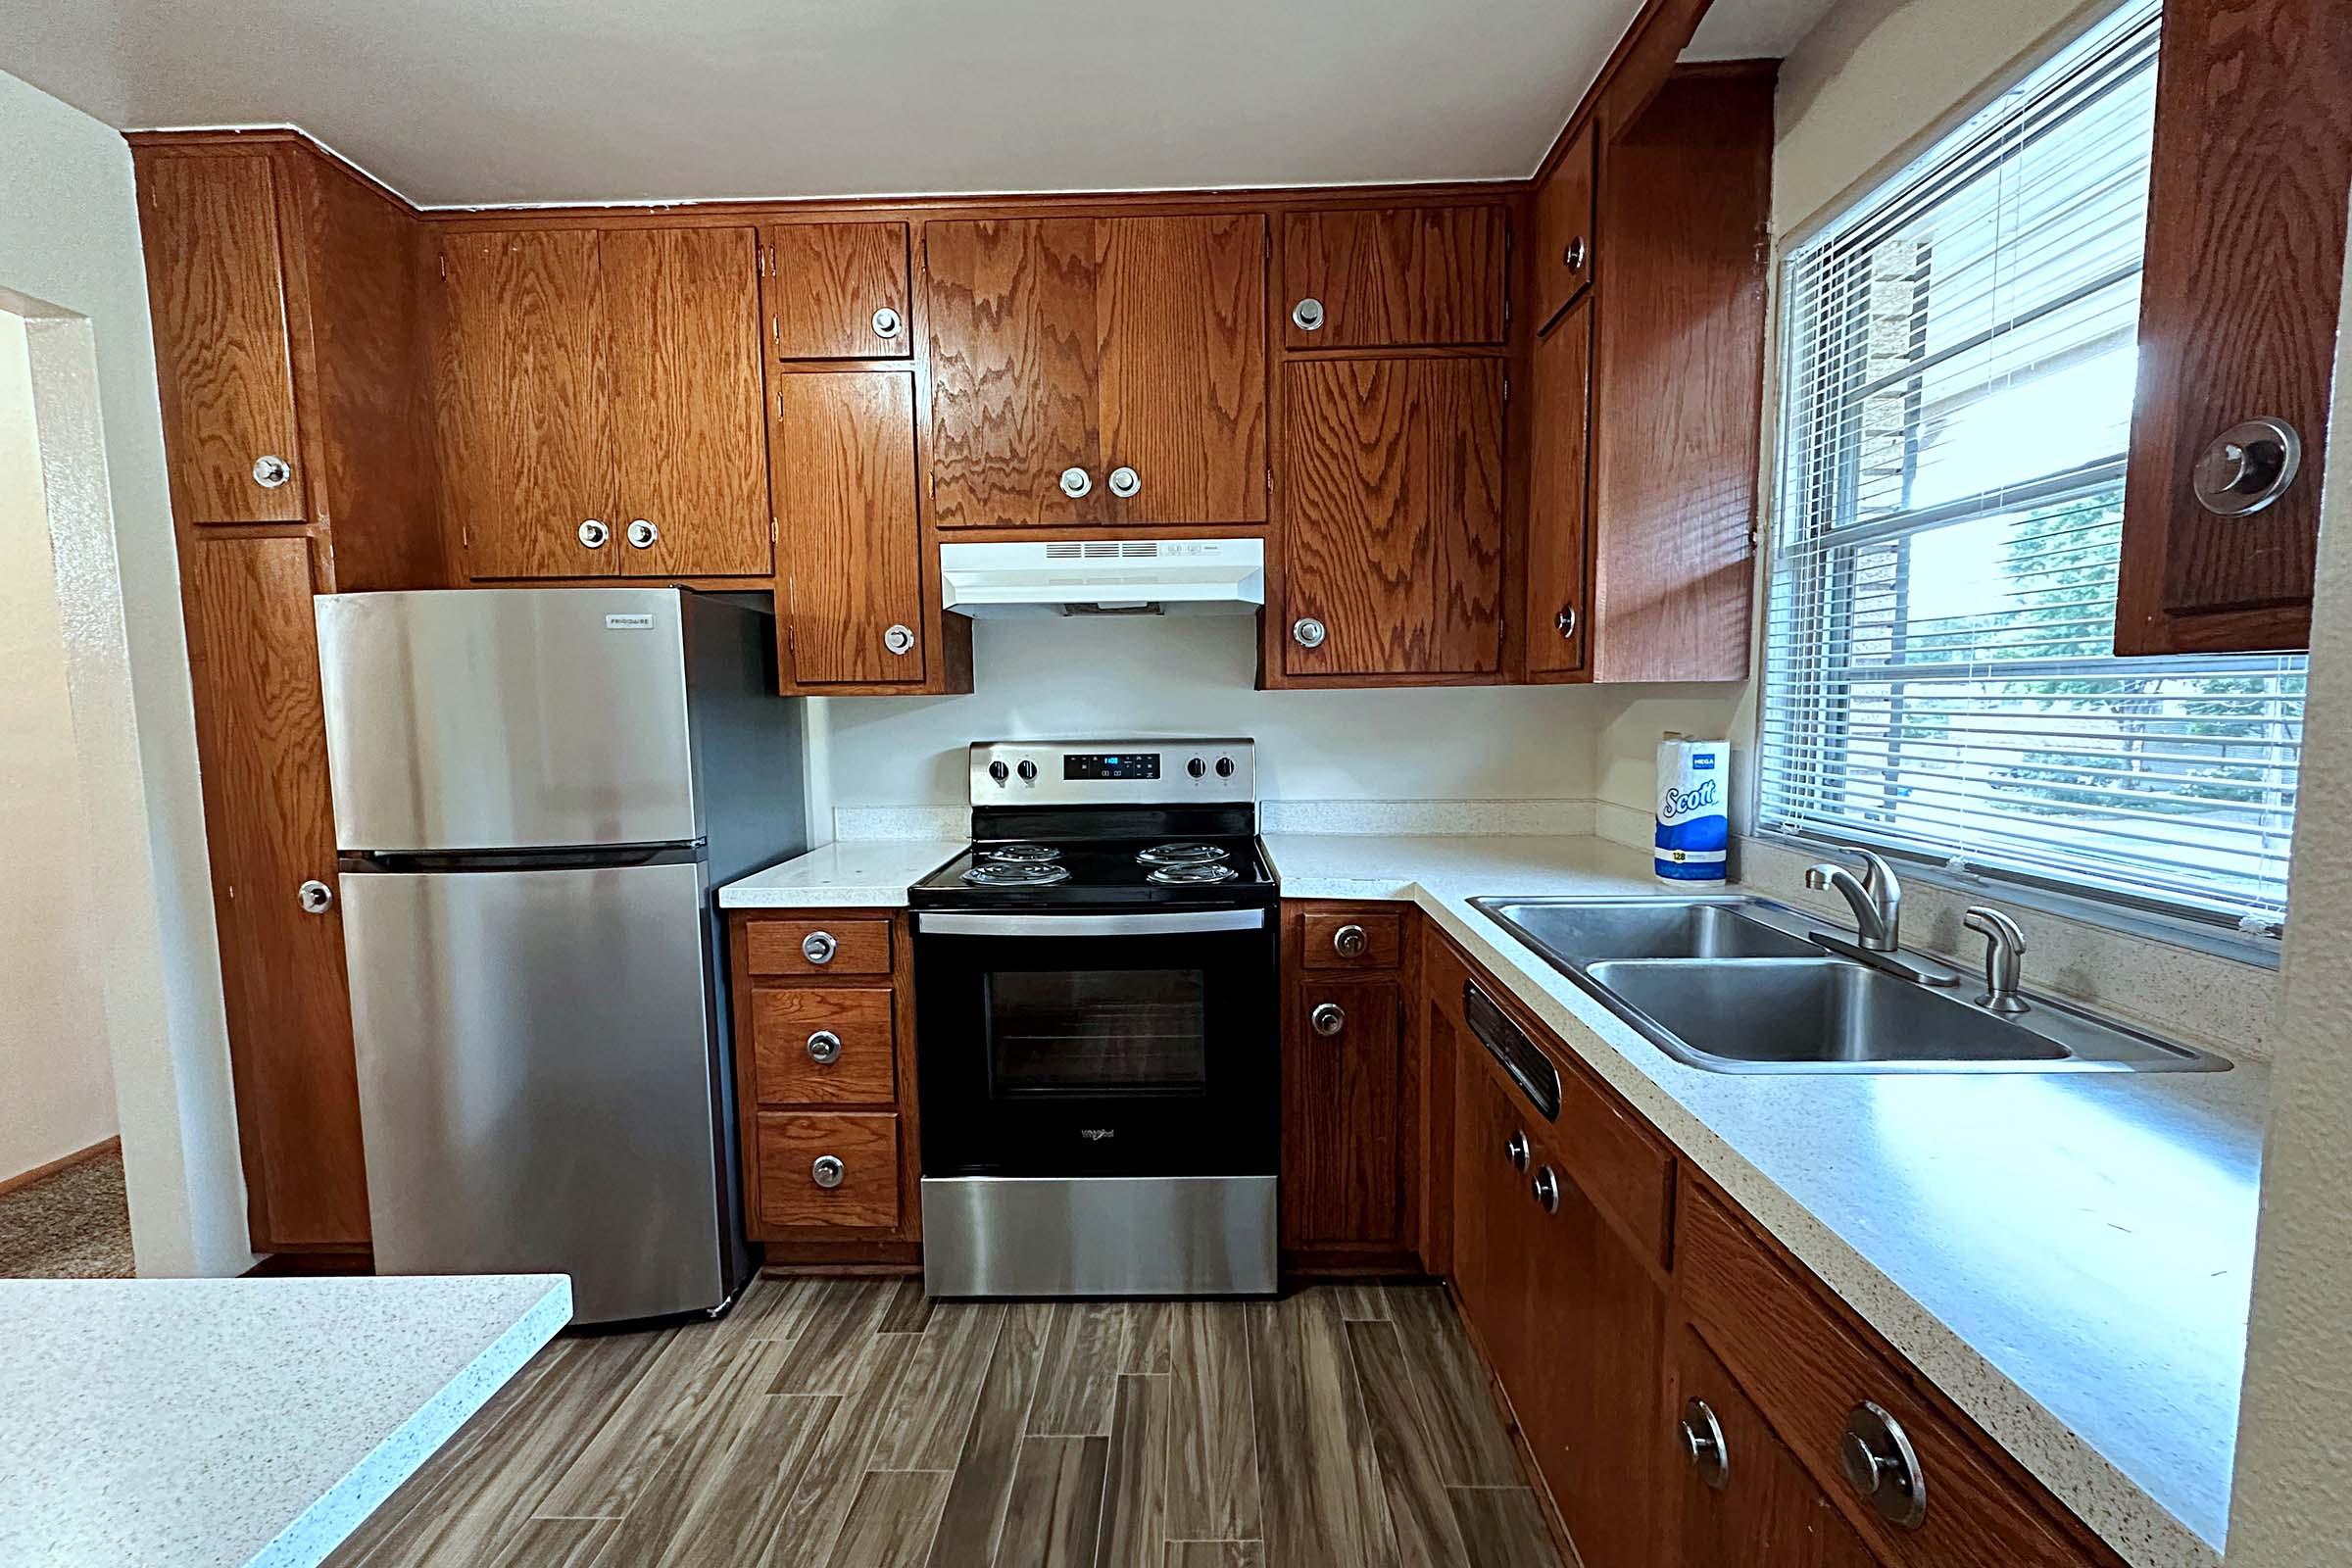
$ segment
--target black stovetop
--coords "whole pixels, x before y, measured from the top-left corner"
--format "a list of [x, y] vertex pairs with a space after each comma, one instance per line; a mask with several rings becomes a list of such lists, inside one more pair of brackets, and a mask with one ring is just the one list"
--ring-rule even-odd
[[[1136, 838], [1056, 837], [984, 840], [909, 888], [909, 906], [916, 908], [1013, 909], [1113, 907], [1245, 907], [1273, 903], [1279, 889], [1274, 874], [1254, 836], [1199, 834], [1186, 837], [1155, 836]], [[974, 881], [969, 874], [977, 868], [993, 878], [1006, 875], [1004, 868], [1025, 864], [1055, 865], [1068, 873], [1058, 881]], [[1153, 871], [1202, 865], [1230, 868], [1234, 875], [1217, 880], [1154, 881]], [[1165, 867], [1140, 858], [1148, 853], [1174, 865]]]

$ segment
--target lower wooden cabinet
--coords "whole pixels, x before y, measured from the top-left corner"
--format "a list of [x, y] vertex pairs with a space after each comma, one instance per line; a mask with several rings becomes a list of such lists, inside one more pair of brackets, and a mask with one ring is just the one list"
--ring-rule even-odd
[[762, 1230], [770, 1234], [800, 1228], [896, 1230], [901, 1215], [900, 1118], [893, 1111], [789, 1112], [761, 1110], [757, 1114], [754, 1147], [747, 1157], [755, 1163], [759, 1185], [758, 1213]]
[[1875, 1561], [1858, 1533], [1839, 1515], [1821, 1487], [1786, 1446], [1726, 1368], [1695, 1334], [1686, 1329], [1677, 1338], [1674, 1375], [1681, 1402], [1671, 1440], [1676, 1451], [1673, 1495], [1675, 1554], [1670, 1561], [1685, 1568], [1873, 1568]]
[[1420, 1198], [1417, 1190], [1420, 1070], [1402, 962], [1413, 941], [1405, 909], [1293, 903], [1283, 909], [1286, 985], [1282, 1069], [1281, 1241], [1287, 1267], [1416, 1271]]

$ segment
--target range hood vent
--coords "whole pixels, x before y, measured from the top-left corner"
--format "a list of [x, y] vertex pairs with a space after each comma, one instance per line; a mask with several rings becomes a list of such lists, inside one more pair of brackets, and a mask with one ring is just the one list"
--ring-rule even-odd
[[1130, 613], [1251, 613], [1262, 606], [1265, 596], [1263, 540], [1248, 539], [1098, 539], [941, 545], [943, 608], [972, 617], [995, 617]]

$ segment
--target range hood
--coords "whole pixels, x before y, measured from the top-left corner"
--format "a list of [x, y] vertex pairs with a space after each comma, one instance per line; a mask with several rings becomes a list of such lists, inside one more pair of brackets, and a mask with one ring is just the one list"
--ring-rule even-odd
[[943, 608], [970, 617], [993, 617], [1096, 614], [1253, 613], [1265, 600], [1263, 540], [1238, 539], [1098, 539], [999, 543], [950, 543], [941, 545]]

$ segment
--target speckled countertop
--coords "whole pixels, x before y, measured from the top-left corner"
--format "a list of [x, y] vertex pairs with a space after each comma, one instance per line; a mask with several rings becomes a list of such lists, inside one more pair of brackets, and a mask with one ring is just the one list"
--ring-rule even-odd
[[570, 1282], [561, 1274], [458, 1277], [0, 1282], [0, 1563], [78, 1568], [82, 1565], [310, 1565], [321, 1560], [570, 1319]]
[[[2246, 1329], [2268, 1069], [2253, 1061], [2222, 1074], [1718, 1075], [1668, 1057], [1468, 904], [1470, 897], [1658, 891], [1645, 853], [1593, 837], [1319, 835], [1265, 834], [1286, 897], [1412, 901], [2101, 1536], [2137, 1568], [2214, 1568], [2225, 1533]], [[905, 887], [958, 846], [925, 840], [834, 845], [721, 892], [733, 906], [904, 905]]]

